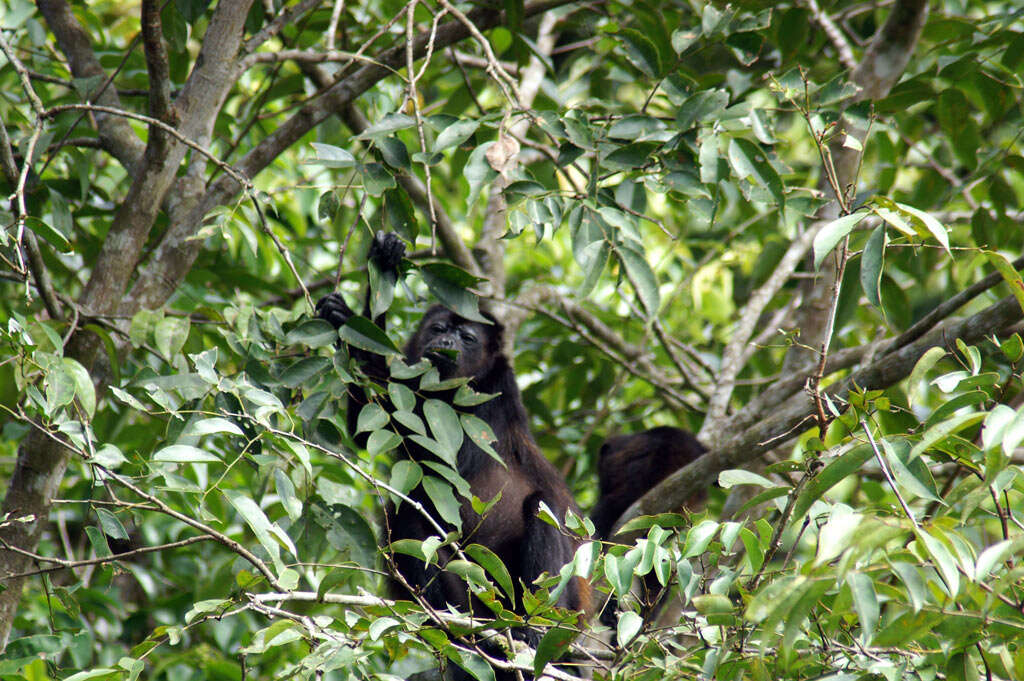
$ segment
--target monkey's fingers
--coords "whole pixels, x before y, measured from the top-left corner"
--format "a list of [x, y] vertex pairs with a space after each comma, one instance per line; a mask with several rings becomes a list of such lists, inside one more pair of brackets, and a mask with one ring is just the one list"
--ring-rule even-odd
[[318, 301], [316, 305], [316, 312], [317, 316], [331, 323], [335, 328], [339, 328], [345, 324], [354, 314], [353, 310], [349, 307], [339, 293], [331, 293]]
[[370, 248], [369, 257], [382, 271], [393, 272], [397, 271], [406, 252], [406, 245], [397, 234], [390, 232], [378, 231], [375, 236]]

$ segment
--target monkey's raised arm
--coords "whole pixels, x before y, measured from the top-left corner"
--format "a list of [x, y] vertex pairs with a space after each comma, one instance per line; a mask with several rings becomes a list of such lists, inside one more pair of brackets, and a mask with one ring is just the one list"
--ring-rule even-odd
[[[400, 266], [405, 254], [405, 244], [395, 233], [378, 231], [374, 237], [368, 253], [368, 260], [376, 266], [389, 284], [393, 286], [397, 280]], [[316, 314], [333, 325], [335, 329], [340, 329], [355, 313], [348, 305], [340, 293], [333, 292], [316, 302]], [[368, 279], [364, 299], [363, 316], [371, 317], [371, 291]], [[385, 319], [383, 313], [373, 320], [380, 328], [385, 329]]]
[[[375, 265], [389, 285], [394, 285], [399, 275], [399, 267], [405, 254], [405, 244], [396, 234], [378, 231], [371, 244], [367, 259]], [[316, 305], [316, 315], [329, 322], [336, 329], [340, 329], [355, 313], [338, 292], [332, 292], [318, 301]], [[350, 355], [358, 361], [364, 373], [373, 380], [382, 383], [387, 379], [388, 371], [384, 356], [375, 353], [349, 346]], [[347, 413], [348, 433], [355, 433], [359, 411], [369, 402], [365, 387], [351, 383], [348, 388], [349, 403]], [[371, 317], [371, 292], [368, 278], [364, 300], [363, 316]], [[386, 315], [382, 313], [373, 320], [379, 328], [386, 331]], [[359, 447], [365, 447], [367, 434], [355, 438]]]

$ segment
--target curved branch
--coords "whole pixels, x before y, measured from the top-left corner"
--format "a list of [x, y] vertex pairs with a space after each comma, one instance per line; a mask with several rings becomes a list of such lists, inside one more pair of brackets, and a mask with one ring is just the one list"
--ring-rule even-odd
[[[651, 515], [675, 510], [695, 493], [710, 486], [721, 471], [741, 467], [777, 445], [780, 440], [798, 434], [805, 424], [814, 422], [815, 407], [810, 395], [799, 393], [774, 408], [771, 417], [745, 430], [671, 475], [627, 509], [616, 523], [616, 527], [640, 515]], [[1024, 312], [1014, 296], [1009, 296], [970, 317], [948, 320], [914, 342], [880, 358], [824, 391], [834, 401], [843, 401], [853, 386], [863, 389], [882, 389], [893, 385], [909, 375], [919, 358], [930, 348], [936, 346], [945, 347], [957, 337], [970, 345], [1023, 319]]]
[[709, 414], [697, 438], [713, 447], [720, 438], [716, 434], [720, 432], [722, 421], [726, 418], [729, 401], [735, 386], [735, 380], [744, 365], [744, 351], [767, 305], [786, 282], [799, 265], [823, 223], [817, 223], [806, 230], [794, 240], [767, 281], [752, 294], [743, 309], [738, 323], [723, 353], [721, 370], [715, 378], [716, 387], [709, 401]]

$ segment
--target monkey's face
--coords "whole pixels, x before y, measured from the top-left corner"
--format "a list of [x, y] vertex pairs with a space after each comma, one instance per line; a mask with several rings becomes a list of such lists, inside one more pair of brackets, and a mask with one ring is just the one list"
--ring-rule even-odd
[[424, 317], [407, 350], [411, 360], [427, 357], [438, 369], [442, 379], [461, 377], [477, 377], [483, 375], [492, 363], [494, 353], [498, 351], [493, 341], [494, 331], [490, 326], [464, 319], [444, 308], [432, 308]]

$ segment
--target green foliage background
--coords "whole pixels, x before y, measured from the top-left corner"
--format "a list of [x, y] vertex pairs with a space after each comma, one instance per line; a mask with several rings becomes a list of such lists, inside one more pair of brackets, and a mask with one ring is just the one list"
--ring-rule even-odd
[[[406, 490], [424, 471], [395, 465], [387, 415], [367, 415], [371, 451], [358, 450], [344, 427], [344, 386], [358, 377], [327, 325], [314, 319], [284, 253], [314, 299], [339, 285], [352, 303], [363, 290], [365, 250], [375, 229], [395, 230], [411, 244], [407, 275], [388, 308], [390, 339], [352, 329], [348, 341], [398, 348], [424, 309], [438, 297], [468, 315], [488, 286], [455, 266], [432, 237], [429, 213], [396, 177], [430, 178], [431, 201], [470, 249], [477, 243], [498, 175], [485, 156], [516, 116], [499, 83], [477, 64], [487, 53], [471, 39], [419, 63], [412, 100], [404, 71], [379, 81], [354, 103], [371, 126], [360, 135], [339, 118], [328, 117], [253, 178], [254, 189], [206, 213], [198, 258], [166, 306], [121, 316], [74, 309], [133, 174], [99, 147], [89, 115], [75, 109], [38, 118], [9, 59], [0, 70], [0, 114], [21, 169], [37, 123], [42, 129], [23, 192], [26, 220], [19, 223], [17, 201], [1, 208], [0, 479], [8, 481], [27, 432], [42, 427], [75, 450], [36, 555], [63, 560], [103, 559], [122, 546], [162, 546], [213, 532], [217, 538], [123, 559], [43, 572], [29, 578], [0, 669], [0, 679], [400, 678], [446, 661], [492, 679], [478, 653], [456, 641], [466, 622], [436, 621], [414, 603], [379, 603], [386, 566], [375, 539], [384, 484]], [[515, 366], [535, 435], [586, 511], [596, 501], [596, 455], [604, 436], [665, 424], [700, 430], [725, 348], [746, 305], [825, 204], [834, 200], [818, 144], [842, 143], [851, 121], [870, 129], [848, 207], [868, 220], [834, 222], [815, 246], [820, 262], [833, 245], [849, 255], [835, 312], [833, 352], [901, 334], [941, 303], [1001, 267], [1006, 281], [971, 298], [959, 314], [979, 313], [1022, 285], [1011, 265], [1022, 250], [1024, 11], [1013, 2], [937, 1], [901, 80], [879, 101], [856, 103], [849, 73], [815, 17], [814, 3], [597, 2], [557, 6], [557, 37], [521, 143], [528, 160], [508, 177], [503, 299], [528, 316], [514, 330]], [[831, 403], [827, 431], [805, 424], [766, 469], [723, 472], [702, 512], [634, 521], [641, 538], [603, 554], [588, 543], [561, 577], [553, 575], [530, 605], [536, 622], [550, 629], [529, 667], [542, 668], [568, 637], [599, 650], [598, 678], [959, 679], [1024, 677], [1022, 618], [1021, 339], [1013, 323], [978, 333], [976, 342], [945, 338], [904, 382]], [[241, 73], [216, 116], [209, 152], [232, 165], [277, 131], [316, 91], [315, 79], [295, 61], [266, 59]], [[149, 80], [135, 4], [99, 1], [73, 7], [128, 110], [145, 115]], [[99, 81], [72, 77], [34, 5], [8, 0], [0, 10], [0, 25], [45, 109], [80, 103]], [[736, 411], [785, 374], [783, 357], [802, 341], [796, 313], [817, 270], [807, 261], [771, 299], [729, 404]], [[172, 97], [184, 87], [216, 7], [200, 0], [173, 0], [160, 6]], [[617, 646], [595, 641], [596, 625], [548, 607], [545, 595], [574, 570], [622, 597]], [[367, 60], [404, 43], [404, 2], [345, 2], [336, 49], [352, 53], [370, 41]], [[515, 19], [523, 4], [507, 0], [508, 19], [485, 38], [514, 80], [536, 52], [537, 18]], [[887, 7], [844, 1], [823, 4], [860, 58], [889, 13]], [[327, 2], [301, 15], [258, 51], [322, 50], [333, 7]], [[680, 605], [672, 623], [644, 622], [627, 592], [632, 578], [653, 572]], [[69, 314], [52, 320], [25, 273], [20, 229], [38, 237], [45, 270]], [[485, 601], [502, 592], [503, 572], [482, 551], [470, 556], [485, 569], [457, 566]], [[70, 334], [95, 333], [102, 357], [89, 367], [64, 353]], [[271, 24], [284, 7], [255, 3], [245, 24], [248, 37]], [[741, 486], [757, 490], [742, 516], [723, 514], [731, 491]], [[413, 15], [418, 32], [427, 31], [442, 5], [422, 2]], [[162, 212], [153, 224], [143, 257], [152, 257], [169, 222]], [[434, 441], [464, 437], [457, 422], [429, 424]], [[495, 630], [523, 623], [495, 601]], [[140, 140], [151, 135], [144, 121], [132, 120]], [[567, 531], [588, 532], [583, 522], [570, 519]], [[403, 549], [433, 555], [429, 545]]]

